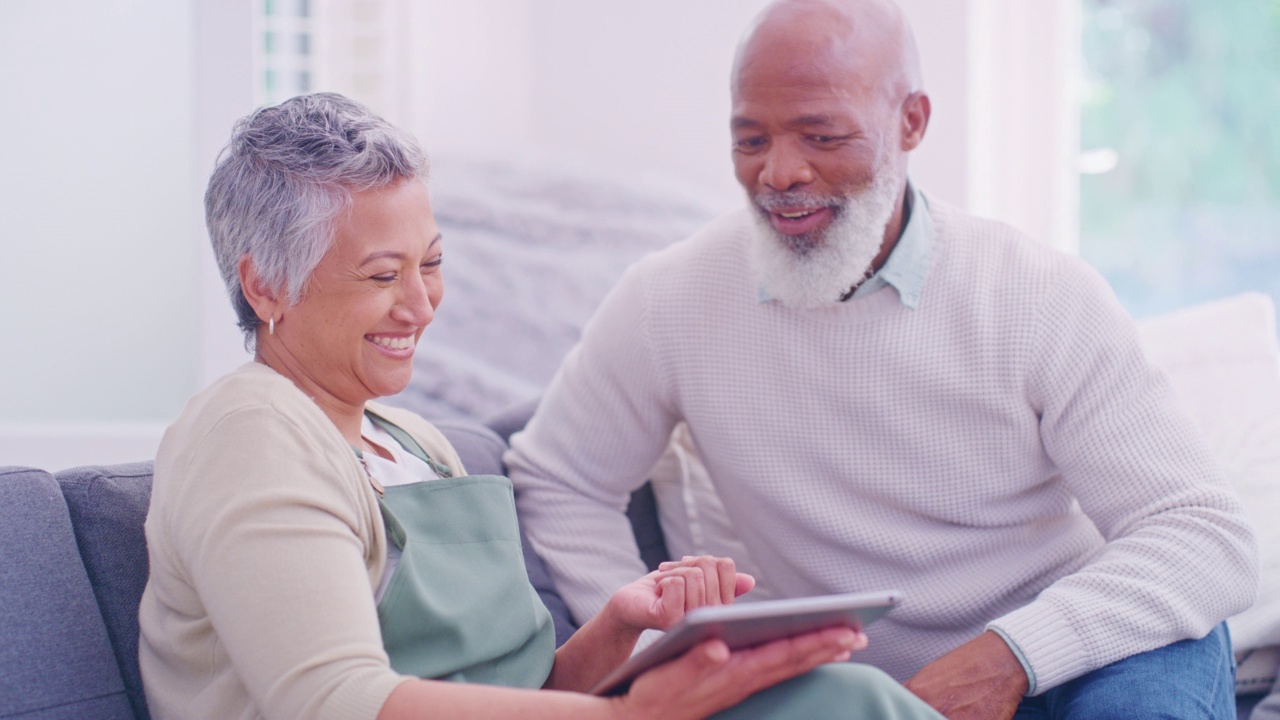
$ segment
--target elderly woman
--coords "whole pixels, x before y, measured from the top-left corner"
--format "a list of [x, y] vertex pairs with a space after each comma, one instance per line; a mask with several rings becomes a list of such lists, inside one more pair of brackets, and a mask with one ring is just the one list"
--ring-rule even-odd
[[865, 636], [836, 628], [734, 654], [715, 640], [641, 676], [626, 695], [604, 699], [582, 692], [628, 656], [644, 628], [667, 628], [695, 605], [727, 603], [754, 584], [727, 560], [700, 558], [671, 563], [619, 591], [603, 611], [556, 651], [551, 623], [524, 572], [510, 485], [503, 477], [470, 477], [442, 434], [418, 416], [372, 402], [402, 390], [410, 380], [415, 347], [441, 301], [443, 246], [424, 181], [425, 158], [410, 138], [342, 96], [318, 93], [258, 111], [240, 122], [210, 181], [205, 206], [213, 247], [254, 360], [195, 396], [166, 434], [156, 460], [147, 532], [151, 574], [140, 607], [140, 659], [150, 711], [157, 720], [172, 718], [700, 718], [722, 710], [757, 717], [783, 705], [788, 715], [840, 688], [839, 708], [849, 712], [851, 697], [872, 717], [929, 715], [888, 678], [846, 663], [842, 672], [802, 674], [864, 645]]

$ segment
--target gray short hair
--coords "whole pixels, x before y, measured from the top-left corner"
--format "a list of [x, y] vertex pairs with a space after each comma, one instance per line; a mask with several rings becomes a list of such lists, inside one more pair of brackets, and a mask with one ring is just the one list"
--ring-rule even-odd
[[285, 295], [290, 306], [298, 302], [309, 277], [334, 242], [337, 217], [349, 207], [354, 193], [426, 177], [426, 158], [413, 139], [356, 102], [335, 93], [318, 93], [291, 98], [276, 106], [261, 108], [236, 123], [229, 143], [221, 153], [205, 194], [206, 222], [214, 253], [248, 346], [252, 346], [260, 320], [245, 297], [238, 278], [238, 261], [249, 254], [262, 280]]

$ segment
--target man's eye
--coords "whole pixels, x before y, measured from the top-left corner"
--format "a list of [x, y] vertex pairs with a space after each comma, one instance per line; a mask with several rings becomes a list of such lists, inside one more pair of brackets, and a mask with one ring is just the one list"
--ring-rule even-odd
[[765, 144], [766, 139], [762, 137], [750, 137], [736, 140], [734, 144], [737, 149], [747, 150], [760, 148]]
[[821, 144], [829, 143], [834, 141], [837, 139], [835, 137], [823, 135], [811, 135], [809, 137], [810, 141]]

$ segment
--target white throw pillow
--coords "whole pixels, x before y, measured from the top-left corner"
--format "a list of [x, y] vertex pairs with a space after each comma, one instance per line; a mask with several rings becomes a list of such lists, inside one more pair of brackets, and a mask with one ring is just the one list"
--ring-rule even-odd
[[1280, 345], [1277, 341], [1274, 306], [1268, 295], [1248, 293], [1183, 309], [1139, 322], [1141, 338], [1152, 362], [1165, 371], [1206, 435], [1241, 497], [1258, 536], [1262, 573], [1259, 599], [1251, 608], [1229, 620], [1233, 643], [1237, 651], [1280, 644]]

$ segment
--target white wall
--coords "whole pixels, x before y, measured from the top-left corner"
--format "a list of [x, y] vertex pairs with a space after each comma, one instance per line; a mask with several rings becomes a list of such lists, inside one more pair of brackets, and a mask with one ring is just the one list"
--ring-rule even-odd
[[5, 399], [0, 404], [0, 421], [41, 423], [68, 420], [161, 420], [178, 409], [195, 373], [195, 299], [189, 280], [196, 266], [192, 243], [191, 138], [190, 3], [161, 0], [84, 3], [72, 14], [60, 3], [21, 0], [5, 4], [0, 31], [0, 95], [6, 107], [0, 114], [0, 137], [6, 138], [0, 192], [5, 222], [5, 282], [0, 283], [0, 337], [8, 338], [4, 355]]
[[[0, 10], [0, 136], [7, 139], [0, 192], [6, 274], [0, 286], [0, 335], [9, 339], [0, 358], [0, 463], [58, 467], [150, 457], [161, 431], [193, 392], [246, 358], [204, 236], [199, 196], [233, 121], [254, 106], [254, 0], [8, 0]], [[727, 209], [741, 202], [730, 168], [728, 70], [739, 35], [766, 0], [648, 0], [642, 3], [557, 0], [384, 0], [395, 5], [398, 101], [380, 110], [417, 133], [431, 153], [540, 157], [601, 172], [667, 182]], [[1075, 149], [1070, 84], [1078, 14], [1076, 0], [900, 0], [916, 30], [934, 112], [926, 142], [912, 159], [913, 178], [939, 198], [1002, 218], [1065, 248], [1073, 241]]]
[[[227, 25], [224, 17], [238, 5], [207, 0], [92, 0], [52, 3], [41, 0], [14, 0], [2, 6], [0, 21], [0, 136], [6, 139], [0, 185], [0, 212], [6, 220], [4, 244], [5, 281], [0, 284], [0, 337], [8, 338], [0, 358], [0, 464], [32, 464], [54, 469], [79, 464], [150, 458], [161, 432], [200, 384], [206, 338], [217, 334], [204, 326], [209, 262], [199, 199], [216, 149], [225, 141], [232, 119], [252, 108], [251, 92], [233, 103], [226, 87], [237, 82], [251, 90], [247, 26], [202, 46], [223, 57], [199, 57], [199, 29]], [[245, 2], [239, 22], [250, 17]]]
[[[427, 0], [424, 60], [428, 81], [415, 128], [429, 151], [493, 156], [534, 154], [607, 173], [637, 174], [685, 185], [726, 209], [740, 203], [740, 191], [733, 179], [729, 148], [729, 73], [734, 50], [743, 30], [768, 0], [652, 0], [642, 3], [599, 2], [594, 0], [535, 0], [505, 0], [474, 1]], [[969, 32], [970, 0], [900, 0], [918, 35], [927, 86], [934, 102], [934, 116], [925, 144], [912, 159], [913, 177], [941, 198], [965, 206], [969, 200]]]
[[[0, 285], [0, 337], [7, 338], [0, 362], [4, 398], [0, 401], [0, 437], [21, 428], [27, 445], [71, 423], [82, 429], [110, 424], [126, 439], [172, 416], [186, 399], [196, 372], [197, 310], [191, 279], [198, 266], [191, 238], [194, 220], [191, 181], [191, 4], [173, 0], [55, 3], [36, 0], [5, 2], [0, 29], [0, 137], [4, 137], [4, 172], [0, 174], [0, 214], [5, 218], [4, 249], [5, 280]], [[5, 447], [4, 464], [25, 460]]]
[[[640, 173], [682, 184], [727, 208], [739, 203], [740, 192], [732, 178], [728, 133], [730, 64], [739, 35], [768, 0], [649, 0], [643, 3], [599, 2], [595, 0], [425, 0], [424, 88], [413, 126], [431, 151], [499, 156], [537, 154], [606, 172]], [[932, 194], [951, 203], [1007, 221], [1058, 247], [1075, 247], [1077, 114], [1074, 90], [1078, 68], [1079, 0], [898, 0], [916, 32], [934, 115], [924, 144], [912, 157], [912, 176]]]

